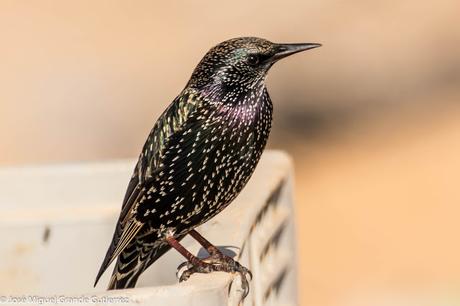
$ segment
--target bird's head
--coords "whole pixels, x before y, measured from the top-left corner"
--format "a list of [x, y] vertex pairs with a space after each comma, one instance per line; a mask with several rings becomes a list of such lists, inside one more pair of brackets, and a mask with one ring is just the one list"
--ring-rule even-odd
[[264, 39], [253, 37], [244, 37], [227, 40], [221, 43], [209, 50], [195, 69], [187, 86], [203, 91], [208, 92], [218, 97], [222, 97], [227, 93], [232, 91], [236, 95], [226, 95], [231, 96], [239, 95], [262, 86], [263, 86], [266, 74], [272, 65], [280, 59], [299, 52], [315, 48], [322, 45], [314, 43], [282, 44], [274, 43]]

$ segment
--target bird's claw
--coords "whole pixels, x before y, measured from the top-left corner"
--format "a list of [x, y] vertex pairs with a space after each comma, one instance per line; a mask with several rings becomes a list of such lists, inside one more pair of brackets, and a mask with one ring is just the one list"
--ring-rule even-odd
[[[184, 273], [186, 271], [192, 268], [193, 266], [190, 262], [186, 261], [184, 262], [183, 262], [177, 267], [176, 276], [179, 280], [180, 282], [184, 281], [182, 279], [182, 277]], [[180, 274], [181, 270], [185, 267], [186, 267], [186, 270], [183, 272], [181, 273]], [[188, 277], [187, 278], [188, 280]]]
[[251, 271], [242, 265], [238, 262], [229, 257], [226, 257], [226, 261], [227, 261], [229, 266], [231, 266], [231, 271], [227, 271], [230, 272], [236, 272], [240, 275], [241, 279], [241, 286], [243, 290], [243, 297], [241, 298], [245, 299], [249, 293], [249, 282], [247, 278], [247, 275], [249, 275], [251, 281], [253, 278], [253, 276]]
[[178, 271], [178, 275], [179, 273], [180, 268], [181, 269], [186, 266], [188, 268], [180, 274], [179, 281], [180, 282], [182, 282], [187, 280], [191, 277], [190, 276], [196, 273], [209, 273], [217, 270], [214, 270], [212, 265], [208, 264], [202, 265], [193, 265], [188, 262], [186, 262], [181, 264], [179, 269]]
[[[217, 254], [202, 260], [200, 264], [194, 265], [189, 262], [185, 262], [179, 265], [176, 275], [179, 279], [179, 282], [182, 282], [186, 280], [195, 273], [208, 273], [216, 271], [226, 272], [231, 273], [238, 273], [241, 278], [241, 284], [243, 291], [243, 299], [248, 295], [249, 291], [249, 282], [247, 278], [247, 274], [250, 278], [251, 281], [253, 278], [251, 271], [230, 257], [221, 254]], [[185, 267], [187, 268], [179, 276], [180, 271]]]

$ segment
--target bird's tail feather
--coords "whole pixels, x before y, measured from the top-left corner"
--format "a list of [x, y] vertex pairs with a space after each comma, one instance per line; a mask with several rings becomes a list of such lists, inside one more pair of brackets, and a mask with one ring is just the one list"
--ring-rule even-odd
[[108, 286], [108, 290], [114, 289], [133, 288], [135, 285], [139, 276], [146, 268], [150, 261], [153, 263], [158, 257], [155, 253], [158, 253], [157, 248], [151, 249], [152, 255], [148, 257], [148, 254], [142, 254], [137, 248], [135, 244], [133, 244], [122, 252], [118, 257]]
[[[129, 247], [126, 249], [118, 256], [114, 270], [108, 286], [108, 290], [117, 289], [134, 288], [139, 277], [149, 266], [171, 249], [170, 245], [166, 243], [161, 243], [152, 248], [150, 254], [138, 252], [140, 250]], [[179, 242], [183, 239], [185, 235], [176, 238]]]
[[[138, 252], [130, 252], [126, 250], [119, 255], [111, 278], [108, 286], [108, 290], [116, 289], [133, 288], [136, 284], [139, 277], [146, 269], [171, 248], [168, 244], [162, 243], [152, 249], [150, 255], [144, 256], [148, 254], [141, 254]], [[182, 236], [177, 239], [180, 240], [184, 237]]]
[[126, 273], [122, 274], [114, 271], [109, 282], [107, 290], [122, 289], [130, 288], [134, 288], [141, 273], [141, 270], [131, 270]]

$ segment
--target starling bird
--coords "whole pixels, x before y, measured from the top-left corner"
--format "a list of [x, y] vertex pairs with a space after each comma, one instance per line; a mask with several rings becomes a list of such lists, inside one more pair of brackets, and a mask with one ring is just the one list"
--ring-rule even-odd
[[[236, 272], [242, 274], [243, 284], [247, 287], [246, 274], [250, 274], [249, 270], [221, 252], [194, 229], [215, 216], [234, 200], [249, 180], [265, 147], [271, 126], [272, 116], [272, 104], [265, 85], [266, 73], [276, 61], [292, 54], [321, 46], [313, 43], [295, 44], [278, 44], [254, 36], [227, 40], [212, 48], [203, 58], [194, 71], [187, 85], [158, 119], [146, 141], [128, 186], [112, 242], [96, 278], [96, 284], [102, 274], [113, 260], [117, 259], [108, 289], [133, 288], [140, 274], [172, 247], [188, 260], [187, 269], [180, 277], [181, 281], [187, 279], [193, 272], [206, 273], [213, 271]], [[210, 254], [209, 258], [202, 260], [193, 255], [180, 244], [180, 240], [188, 234], [197, 240]]]

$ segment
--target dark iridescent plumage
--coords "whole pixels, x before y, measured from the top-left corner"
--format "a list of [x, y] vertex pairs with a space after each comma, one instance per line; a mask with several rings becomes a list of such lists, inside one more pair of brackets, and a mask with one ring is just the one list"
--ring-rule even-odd
[[134, 287], [138, 277], [153, 262], [171, 248], [166, 239], [171, 237], [179, 241], [193, 229], [213, 217], [228, 205], [240, 192], [251, 176], [265, 147], [272, 121], [272, 104], [264, 83], [266, 73], [275, 61], [284, 56], [318, 46], [314, 44], [275, 44], [259, 38], [238, 38], [221, 43], [209, 51], [198, 65], [186, 87], [159, 118], [146, 141], [128, 187], [114, 237], [97, 277], [96, 282], [113, 259], [118, 258], [108, 289]]

